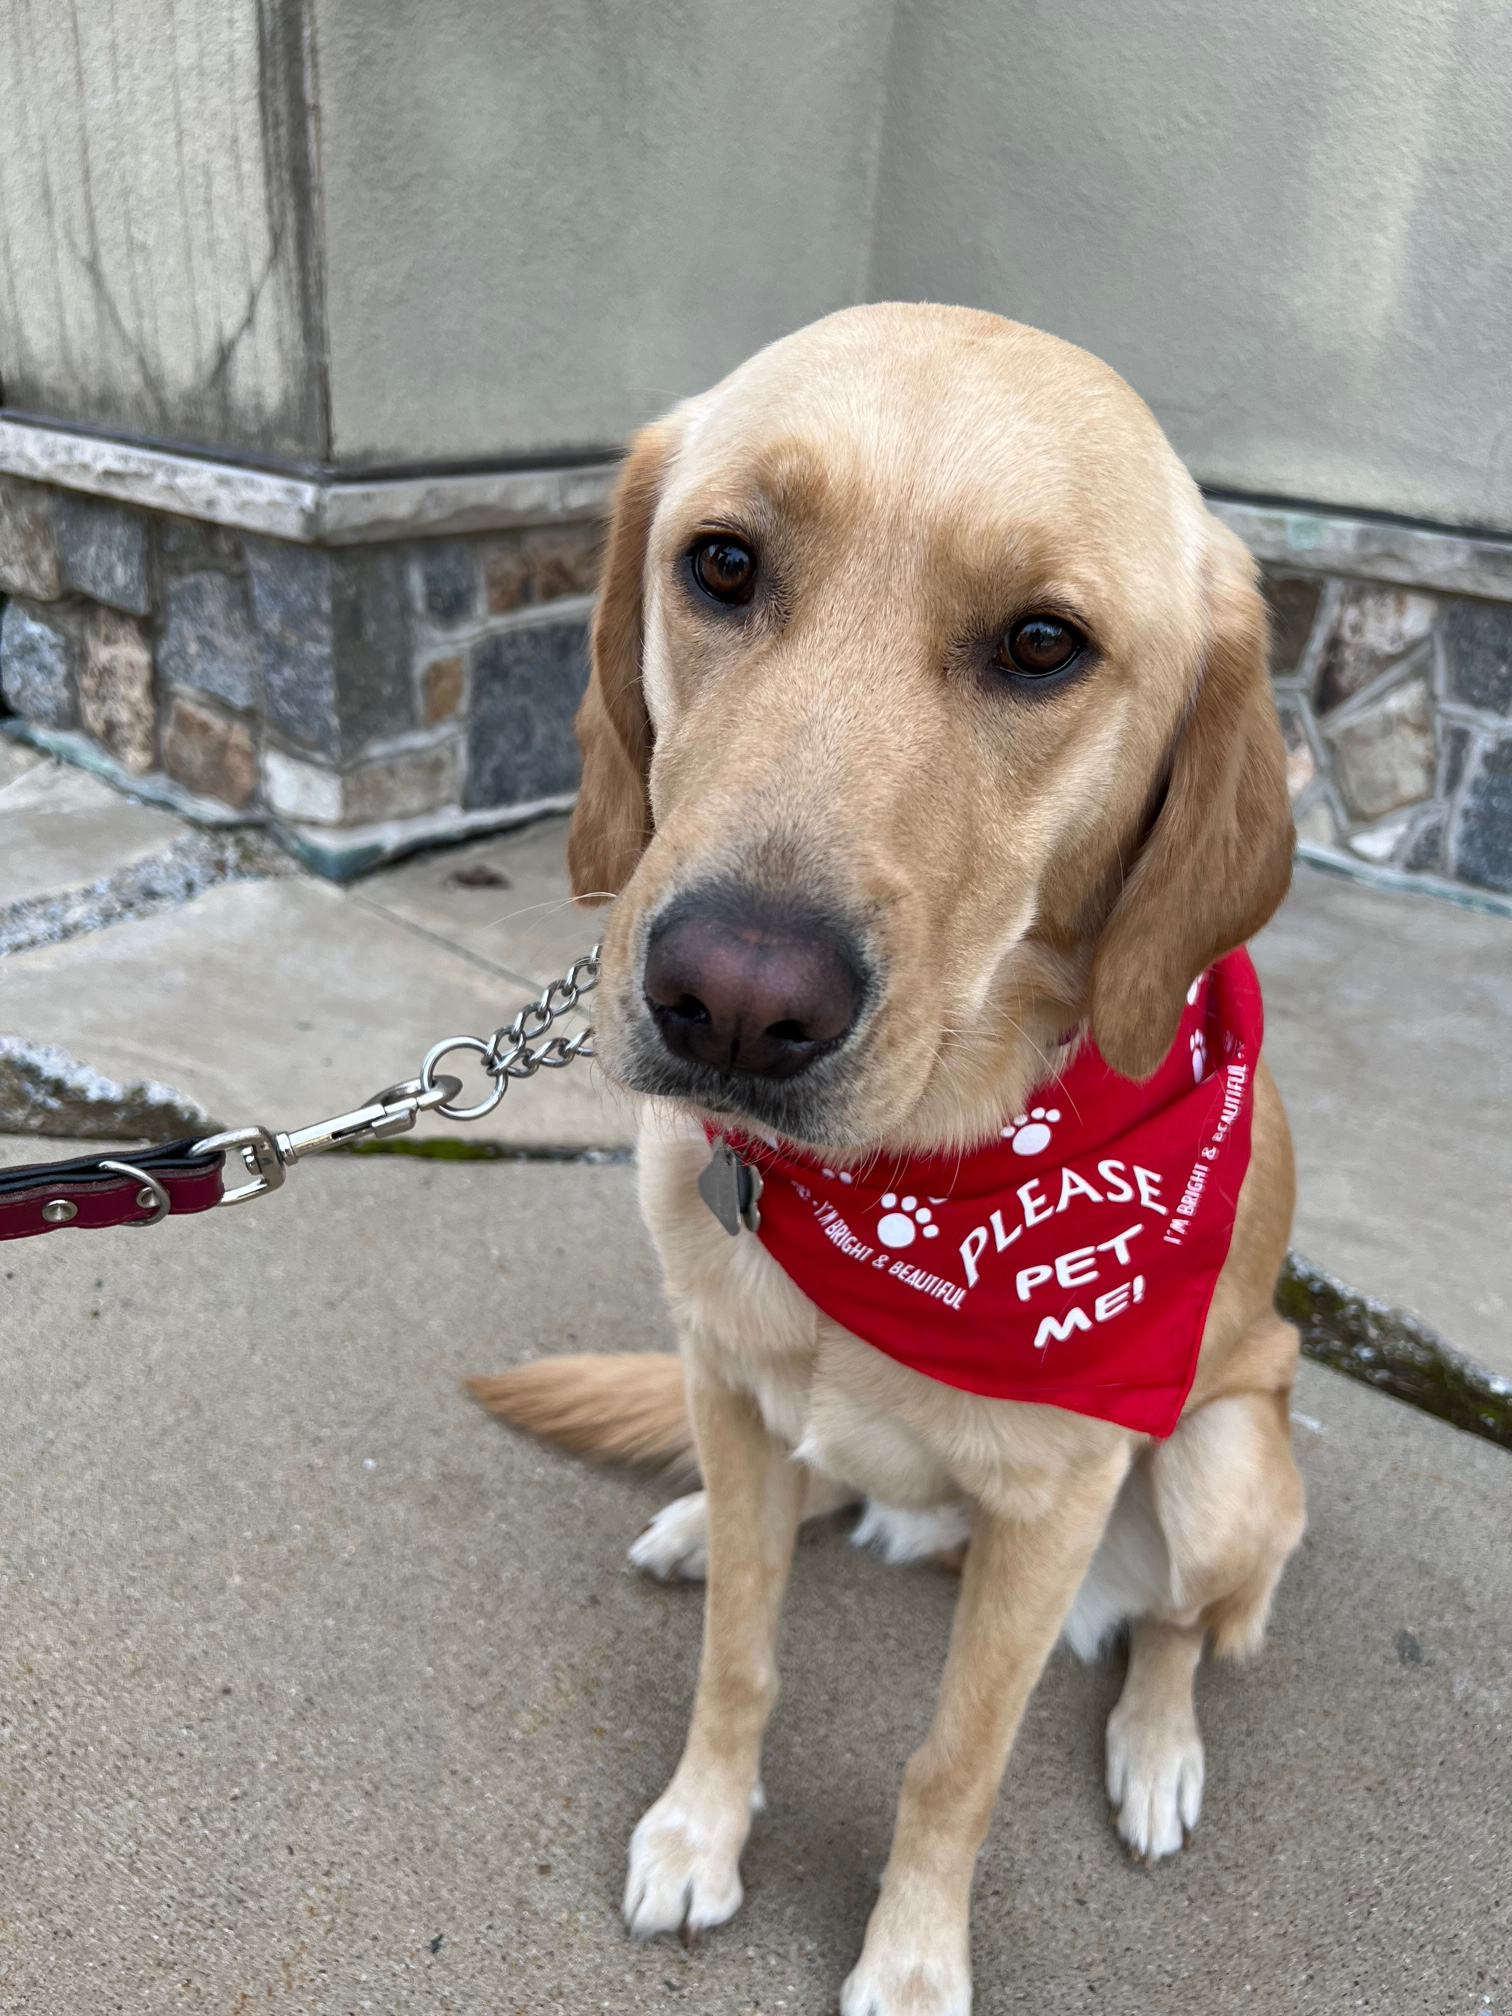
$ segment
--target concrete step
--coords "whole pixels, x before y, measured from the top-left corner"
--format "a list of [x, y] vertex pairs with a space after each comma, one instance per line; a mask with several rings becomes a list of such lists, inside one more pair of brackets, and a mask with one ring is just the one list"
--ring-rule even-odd
[[0, 735], [0, 791], [45, 759], [38, 752], [27, 745]]
[[607, 920], [607, 909], [576, 906], [569, 893], [565, 855], [567, 820], [549, 818], [516, 832], [415, 856], [366, 879], [358, 889], [359, 898], [394, 919], [430, 933], [500, 969], [523, 977], [537, 990], [566, 971], [574, 959], [593, 945]]
[[0, 913], [13, 904], [82, 887], [167, 850], [186, 832], [181, 821], [132, 801], [81, 769], [35, 758], [34, 752], [0, 739], [7, 769], [0, 772], [0, 832], [5, 838], [0, 855]]

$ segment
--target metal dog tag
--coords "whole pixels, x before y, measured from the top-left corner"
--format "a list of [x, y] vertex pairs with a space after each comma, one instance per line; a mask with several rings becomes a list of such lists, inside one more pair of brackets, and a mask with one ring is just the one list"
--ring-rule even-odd
[[697, 1181], [702, 1200], [731, 1236], [738, 1236], [743, 1226], [756, 1234], [760, 1225], [759, 1200], [763, 1186], [760, 1170], [742, 1161], [722, 1135], [713, 1141], [711, 1159]]

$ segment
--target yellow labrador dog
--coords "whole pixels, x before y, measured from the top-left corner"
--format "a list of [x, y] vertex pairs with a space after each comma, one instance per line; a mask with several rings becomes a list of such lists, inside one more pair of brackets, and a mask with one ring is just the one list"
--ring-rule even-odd
[[640, 1154], [643, 1204], [662, 1259], [682, 1357], [547, 1360], [477, 1386], [496, 1411], [578, 1446], [651, 1455], [694, 1444], [706, 1491], [668, 1510], [640, 1546], [649, 1566], [708, 1575], [702, 1662], [684, 1757], [632, 1838], [624, 1913], [637, 1936], [716, 1926], [737, 1910], [764, 1732], [777, 1693], [774, 1638], [799, 1519], [869, 1493], [895, 1550], [969, 1532], [959, 1604], [932, 1731], [906, 1767], [890, 1860], [841, 2008], [845, 2016], [963, 2016], [971, 2001], [967, 1910], [974, 1866], [1025, 1702], [1060, 1632], [1085, 1648], [1128, 1623], [1129, 1675], [1107, 1731], [1108, 1787], [1123, 1837], [1142, 1858], [1169, 1854], [1196, 1822], [1204, 1772], [1192, 1682], [1207, 1637], [1226, 1655], [1254, 1650], [1304, 1511], [1287, 1422], [1298, 1340], [1272, 1309], [1293, 1203], [1292, 1151], [1280, 1101], [1262, 1065], [1254, 1080], [1252, 1149], [1183, 1412], [1163, 1439], [1068, 1408], [985, 1397], [901, 1364], [819, 1310], [754, 1236], [730, 1237], [699, 1196], [714, 1128], [805, 1149], [836, 1171], [993, 1141], [1077, 1041], [1091, 1041], [1114, 1074], [1148, 1080], [1172, 1048], [1194, 980], [1267, 921], [1289, 885], [1292, 832], [1255, 569], [1241, 544], [1214, 518], [1145, 406], [1109, 368], [1068, 344], [981, 312], [883, 304], [844, 311], [779, 342], [636, 438], [618, 490], [579, 730], [586, 768], [569, 850], [578, 895], [612, 896], [596, 1022], [605, 1068], [651, 1102]]

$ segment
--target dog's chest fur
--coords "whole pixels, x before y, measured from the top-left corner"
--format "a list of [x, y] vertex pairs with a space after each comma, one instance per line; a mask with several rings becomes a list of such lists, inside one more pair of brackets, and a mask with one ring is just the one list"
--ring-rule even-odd
[[750, 1233], [729, 1237], [700, 1199], [696, 1182], [709, 1157], [707, 1139], [694, 1121], [660, 1111], [643, 1127], [640, 1144], [641, 1197], [687, 1353], [756, 1400], [770, 1432], [810, 1468], [867, 1496], [896, 1507], [925, 1508], [969, 1500], [1008, 1516], [1032, 1514], [1057, 1476], [1127, 1438], [1122, 1428], [1051, 1408], [990, 1400], [941, 1384], [897, 1363], [822, 1315]]

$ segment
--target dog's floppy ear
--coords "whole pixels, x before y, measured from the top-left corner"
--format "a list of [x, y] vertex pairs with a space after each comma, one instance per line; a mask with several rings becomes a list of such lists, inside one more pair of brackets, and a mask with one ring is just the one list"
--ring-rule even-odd
[[576, 732], [584, 763], [583, 780], [569, 831], [568, 856], [573, 894], [583, 900], [601, 900], [618, 893], [632, 873], [653, 832], [647, 782], [653, 737], [642, 686], [643, 584], [647, 545], [663, 474], [673, 446], [673, 431], [665, 422], [646, 427], [635, 437], [617, 486], [591, 639], [592, 673], [576, 717]]
[[1175, 1039], [1189, 985], [1213, 960], [1246, 940], [1271, 917], [1289, 887], [1294, 833], [1286, 784], [1284, 747], [1269, 680], [1267, 618], [1252, 559], [1235, 535], [1213, 520], [1208, 573], [1209, 634], [1199, 682], [1173, 751], [1163, 800], [1097, 944], [1092, 973], [1091, 1015], [1094, 1038], [1112, 1068], [1137, 1080], [1153, 1073]]

